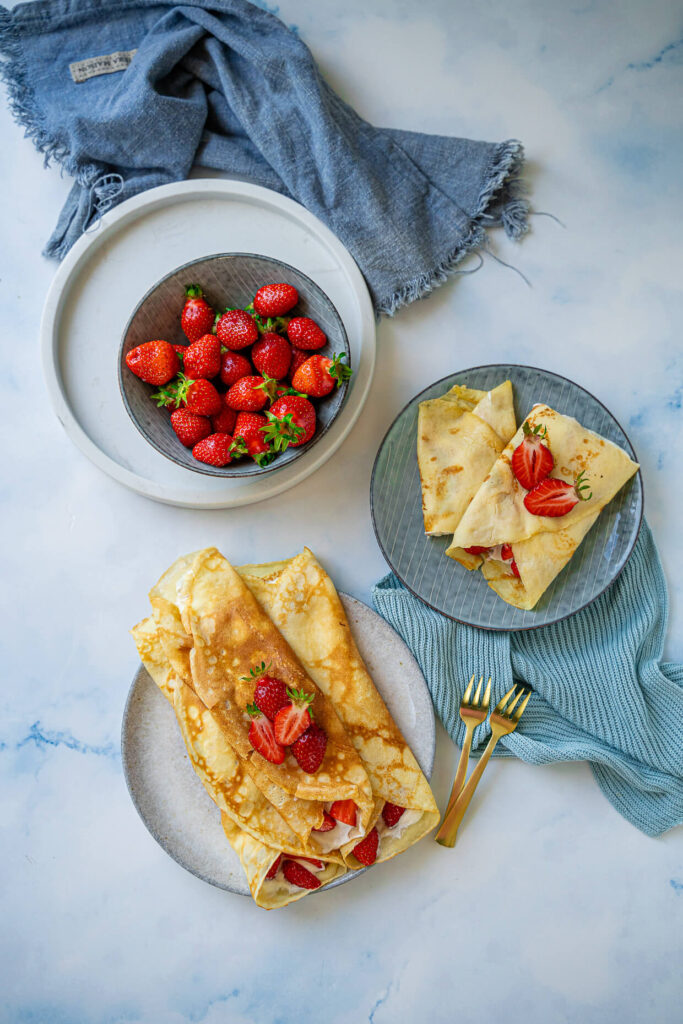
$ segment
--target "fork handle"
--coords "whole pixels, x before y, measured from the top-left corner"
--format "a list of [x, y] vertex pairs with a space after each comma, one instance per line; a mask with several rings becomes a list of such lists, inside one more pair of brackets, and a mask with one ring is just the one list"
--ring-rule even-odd
[[466, 722], [466, 733], [461, 752], [455, 777], [453, 783], [447, 806], [444, 816], [444, 820], [450, 811], [464, 784], [472, 744], [473, 734], [478, 722]]
[[483, 753], [465, 786], [447, 812], [436, 839], [441, 845], [448, 847], [454, 847], [458, 829], [475, 791], [479, 781], [498, 741], [499, 736], [492, 735]]

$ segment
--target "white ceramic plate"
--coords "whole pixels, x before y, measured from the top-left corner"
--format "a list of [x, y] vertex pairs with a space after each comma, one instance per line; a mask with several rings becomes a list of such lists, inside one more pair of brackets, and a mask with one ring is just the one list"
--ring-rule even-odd
[[[210, 884], [235, 893], [249, 895], [249, 890], [239, 860], [222, 831], [219, 813], [190, 764], [172, 707], [141, 666], [131, 685], [123, 717], [121, 741], [123, 769], [133, 803], [150, 833], [168, 854], [184, 868]], [[376, 612], [351, 596], [340, 594], [352, 633], [375, 684], [427, 777], [431, 776], [435, 752], [435, 721], [430, 695], [417, 662], [403, 641]], [[326, 888], [347, 882], [361, 871], [345, 874]]]
[[[267, 189], [242, 182], [212, 179], [194, 179], [150, 190], [121, 204], [75, 244], [57, 271], [46, 300], [41, 327], [43, 364], [47, 387], [58, 418], [75, 444], [104, 472], [140, 494], [169, 504], [199, 508], [233, 508], [271, 497], [297, 484], [330, 458], [352, 428], [367, 398], [375, 363], [375, 321], [369, 293], [359, 269], [343, 245], [317, 218], [293, 201]], [[200, 476], [170, 462], [142, 438], [126, 414], [118, 388], [117, 357], [121, 336], [132, 310], [156, 281], [186, 262], [224, 251], [256, 252], [288, 262], [313, 279], [330, 298], [343, 320], [349, 340], [354, 373], [344, 407], [331, 428], [314, 448], [289, 466], [261, 477], [233, 479]]]

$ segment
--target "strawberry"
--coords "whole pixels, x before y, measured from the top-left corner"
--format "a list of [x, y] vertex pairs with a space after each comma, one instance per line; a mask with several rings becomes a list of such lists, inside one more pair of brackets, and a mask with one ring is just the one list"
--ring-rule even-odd
[[211, 434], [211, 422], [205, 417], [183, 408], [172, 411], [170, 419], [172, 427], [182, 444], [187, 447], [193, 447]]
[[297, 317], [290, 320], [287, 326], [287, 336], [294, 346], [306, 350], [313, 350], [321, 348], [326, 342], [326, 336], [320, 327], [311, 319], [307, 317]]
[[163, 340], [153, 340], [139, 345], [129, 351], [126, 357], [126, 365], [136, 376], [147, 383], [158, 386], [168, 383], [178, 372], [180, 368], [180, 363], [177, 355], [172, 345]]
[[221, 344], [231, 350], [240, 350], [254, 343], [258, 338], [259, 334], [257, 326], [252, 316], [244, 310], [236, 309], [227, 311], [218, 318], [216, 325], [216, 334]]
[[245, 356], [227, 349], [222, 355], [220, 375], [222, 381], [227, 387], [231, 386], [241, 378], [250, 375], [253, 370], [251, 363]]
[[186, 405], [189, 410], [203, 416], [211, 417], [218, 414], [224, 407], [223, 400], [212, 383], [204, 379], [190, 381], [186, 396]]
[[353, 800], [348, 799], [335, 801], [330, 808], [330, 814], [335, 820], [351, 826], [356, 825], [357, 807]]
[[217, 467], [223, 467], [232, 461], [232, 437], [228, 434], [216, 432], [208, 436], [193, 446], [192, 453], [195, 459], [204, 463]]
[[302, 735], [292, 744], [291, 751], [301, 768], [308, 774], [314, 774], [319, 768], [323, 761], [327, 743], [327, 736], [323, 729], [316, 723], [312, 723]]
[[315, 354], [307, 359], [296, 371], [292, 378], [292, 385], [296, 390], [304, 393], [310, 397], [320, 398], [325, 396], [333, 390], [335, 386], [339, 387], [343, 381], [351, 376], [352, 370], [340, 361], [345, 358], [345, 354], [335, 355], [330, 359], [319, 354]]
[[251, 353], [251, 357], [256, 370], [263, 375], [279, 380], [285, 377], [289, 368], [291, 360], [291, 347], [288, 341], [280, 335], [272, 332], [268, 332], [261, 335], [260, 339], [254, 344]]
[[589, 500], [592, 496], [592, 492], [588, 494], [582, 493], [589, 488], [588, 482], [584, 480], [584, 471], [571, 484], [560, 479], [548, 477], [527, 493], [524, 499], [524, 504], [528, 511], [534, 515], [550, 517], [558, 517], [566, 515], [580, 500]]
[[283, 873], [288, 882], [301, 888], [312, 890], [319, 888], [321, 884], [320, 880], [312, 873], [302, 865], [295, 861], [285, 860], [283, 867]]
[[252, 719], [248, 735], [249, 742], [255, 750], [271, 763], [280, 764], [284, 761], [286, 752], [284, 748], [276, 741], [272, 722], [260, 710], [256, 704], [251, 704], [246, 707], [247, 712]]
[[323, 811], [324, 818], [322, 823], [317, 829], [313, 829], [313, 831], [322, 832], [326, 832], [331, 830], [335, 827], [336, 823], [334, 818], [327, 811]]
[[183, 367], [186, 374], [190, 377], [195, 379], [202, 378], [207, 380], [217, 376], [221, 369], [221, 346], [217, 337], [212, 334], [205, 334], [186, 348], [183, 360]]
[[531, 490], [550, 474], [554, 465], [554, 459], [548, 447], [541, 440], [547, 436], [546, 428], [540, 424], [536, 425], [532, 430], [526, 421], [523, 424], [523, 439], [514, 451], [511, 458], [511, 465], [514, 475], [525, 490]]
[[284, 682], [272, 676], [263, 675], [258, 678], [253, 697], [254, 702], [261, 712], [271, 721], [275, 721], [278, 712], [290, 703], [290, 699], [287, 693], [287, 688]]
[[292, 347], [292, 359], [289, 371], [289, 378], [291, 382], [294, 375], [299, 368], [310, 356], [309, 352], [298, 348]]
[[265, 877], [267, 880], [274, 879], [280, 866], [283, 858], [283, 854], [281, 852], [271, 866]]
[[200, 285], [193, 284], [186, 287], [186, 299], [181, 316], [181, 327], [190, 342], [194, 342], [212, 330], [216, 313], [204, 298]]
[[302, 856], [297, 856], [297, 861], [304, 861], [312, 864], [318, 869], [322, 868], [324, 862], [320, 859]]
[[254, 297], [253, 306], [256, 312], [262, 317], [273, 317], [282, 316], [294, 307], [299, 300], [298, 292], [292, 285], [281, 283], [264, 285], [259, 289]]
[[234, 436], [234, 430], [237, 414], [234, 410], [228, 408], [221, 399], [222, 406], [221, 410], [216, 414], [211, 417], [211, 422], [214, 432], [226, 433]]
[[182, 366], [184, 355], [187, 350], [187, 345], [174, 344], [172, 346], [178, 357]]
[[277, 741], [286, 747], [292, 744], [307, 730], [311, 723], [312, 717], [310, 706], [314, 698], [314, 694], [309, 694], [302, 690], [288, 689], [287, 694], [292, 702], [287, 706], [283, 707], [277, 714], [274, 722], [275, 734]]
[[514, 558], [511, 560], [510, 567], [513, 574], [516, 578], [520, 578], [520, 572], [518, 568], [517, 564]]
[[503, 561], [509, 561], [513, 559], [513, 553], [512, 548], [510, 544], [502, 544], [501, 547], [501, 557]]
[[228, 391], [225, 398], [226, 403], [229, 407], [239, 411], [258, 411], [264, 408], [269, 399], [269, 391], [274, 383], [270, 379], [259, 376], [246, 376], [238, 380]]
[[379, 835], [377, 829], [373, 828], [353, 849], [353, 854], [360, 863], [366, 866], [371, 866], [375, 862], [377, 855], [379, 843]]
[[385, 824], [388, 828], [394, 827], [400, 819], [406, 809], [387, 801], [384, 805], [382, 812], [382, 817]]
[[473, 546], [463, 549], [468, 553], [474, 555], [478, 555], [486, 553], [489, 549], [488, 547], [478, 546]]
[[265, 466], [271, 461], [274, 454], [270, 445], [265, 439], [263, 429], [268, 423], [266, 417], [258, 413], [240, 412], [237, 416], [234, 432], [235, 445], [234, 450], [235, 454], [249, 454], [260, 466]]
[[272, 443], [275, 451], [283, 451], [289, 446], [295, 447], [304, 444], [313, 436], [316, 426], [316, 415], [314, 407], [307, 398], [297, 395], [286, 395], [276, 400], [267, 414], [269, 422], [268, 430], [264, 432], [265, 439]]

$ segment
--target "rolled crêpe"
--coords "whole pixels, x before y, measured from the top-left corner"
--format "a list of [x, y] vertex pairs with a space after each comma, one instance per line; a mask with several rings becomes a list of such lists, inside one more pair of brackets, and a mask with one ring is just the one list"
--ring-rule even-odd
[[[376, 825], [381, 837], [376, 862], [389, 859], [416, 842], [436, 826], [440, 817], [430, 787], [415, 758], [378, 692], [358, 651], [342, 604], [332, 581], [308, 548], [293, 558], [282, 562], [238, 567], [238, 571], [258, 602], [286, 639], [309, 675], [334, 706], [350, 739], [362, 760], [372, 785], [374, 812], [364, 834]], [[358, 839], [349, 838], [348, 826], [339, 823], [322, 837], [340, 846], [347, 864], [354, 869], [361, 866], [352, 853]], [[395, 826], [387, 828], [381, 815], [386, 801], [405, 809]]]
[[[511, 456], [524, 437], [522, 425], [490, 470], [489, 475], [471, 502], [456, 529], [447, 554], [468, 568], [480, 567], [489, 584], [504, 601], [524, 610], [532, 609], [555, 578], [566, 565], [606, 505], [639, 468], [621, 447], [585, 428], [574, 418], [559, 413], [544, 404], [536, 404], [525, 421], [532, 430], [539, 425], [546, 428], [544, 442], [553, 454], [554, 464], [551, 476], [573, 483], [580, 473], [584, 473], [592, 495], [588, 500], [580, 501], [564, 516], [552, 517], [534, 515], [523, 505], [527, 492], [516, 479], [511, 467]], [[496, 550], [502, 544], [510, 544], [520, 578], [512, 575], [509, 564], [495, 558], [467, 555], [463, 548], [478, 547]]]
[[[331, 702], [309, 677], [294, 652], [228, 561], [215, 549], [208, 549], [176, 561], [149, 595], [168, 663], [210, 714], [223, 739], [240, 762], [242, 773], [247, 775], [305, 845], [311, 843], [311, 835], [323, 822], [325, 807], [337, 800], [353, 799], [359, 809], [358, 835], [364, 834], [374, 813], [374, 800], [368, 775]], [[250, 720], [245, 708], [252, 702], [255, 682], [250, 672], [263, 664], [289, 687], [314, 694], [313, 707], [315, 719], [328, 736], [324, 759], [316, 774], [306, 774], [289, 751], [282, 765], [272, 763], [255, 750], [248, 739]]]
[[435, 536], [453, 533], [473, 497], [496, 459], [516, 430], [511, 381], [507, 381], [488, 392], [455, 385], [445, 395], [419, 403], [417, 455], [422, 489], [422, 504], [426, 535]]

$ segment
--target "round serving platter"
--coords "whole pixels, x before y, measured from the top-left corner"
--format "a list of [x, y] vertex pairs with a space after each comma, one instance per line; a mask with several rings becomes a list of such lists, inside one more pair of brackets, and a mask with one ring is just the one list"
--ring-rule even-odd
[[[121, 204], [78, 240], [58, 269], [46, 299], [41, 326], [43, 365], [48, 392], [58, 417], [71, 439], [99, 468], [134, 491], [164, 503], [195, 508], [225, 508], [241, 506], [273, 496], [299, 483], [330, 458], [351, 430], [367, 398], [375, 363], [375, 320], [367, 286], [351, 255], [327, 228], [299, 204], [268, 189], [241, 182], [216, 179], [195, 179], [154, 188]], [[224, 252], [253, 252], [284, 261], [312, 279], [330, 299], [342, 320], [348, 337], [353, 375], [343, 407], [320, 441], [296, 461], [261, 476], [229, 478], [194, 473], [169, 461], [142, 437], [129, 418], [119, 392], [117, 362], [120, 340], [133, 310], [156, 282], [187, 262]]]
[[628, 437], [611, 413], [597, 398], [575, 383], [550, 371], [512, 364], [494, 364], [462, 370], [443, 378], [416, 395], [394, 420], [382, 442], [374, 464], [371, 485], [371, 510], [376, 537], [387, 562], [402, 583], [425, 603], [454, 620], [490, 630], [531, 629], [557, 622], [590, 604], [616, 579], [634, 548], [643, 515], [643, 486], [640, 471], [625, 485], [602, 512], [573, 557], [544, 594], [534, 610], [523, 611], [506, 603], [490, 588], [480, 572], [469, 572], [444, 554], [452, 538], [425, 536], [416, 450], [418, 409], [420, 402], [440, 396], [457, 384], [487, 391], [509, 378], [513, 384], [516, 421], [519, 425], [535, 403], [544, 402], [563, 414], [574, 417], [584, 426], [621, 446], [635, 461], [636, 457]]
[[[206, 882], [234, 893], [250, 895], [239, 859], [226, 838], [220, 823], [220, 814], [190, 764], [173, 709], [144, 668], [140, 667], [130, 688], [123, 716], [121, 740], [123, 770], [132, 800], [147, 829], [165, 851], [184, 868]], [[378, 614], [358, 600], [345, 594], [340, 594], [353, 636], [376, 686], [427, 778], [431, 776], [435, 753], [435, 720], [429, 691], [415, 659], [403, 641]], [[363, 872], [357, 871], [341, 876], [325, 888], [343, 884]]]

